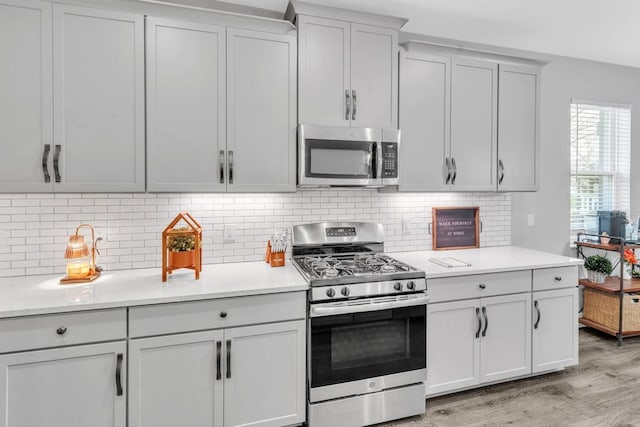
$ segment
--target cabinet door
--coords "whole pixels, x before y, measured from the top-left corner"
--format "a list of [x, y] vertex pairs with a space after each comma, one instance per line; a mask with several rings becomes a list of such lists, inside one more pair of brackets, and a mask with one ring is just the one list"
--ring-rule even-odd
[[447, 191], [450, 187], [447, 182], [450, 171], [445, 162], [449, 156], [449, 147], [450, 117], [449, 113], [450, 91], [450, 58], [444, 57], [432, 56], [400, 52], [400, 111], [399, 124], [402, 130], [401, 161], [399, 187], [400, 191]]
[[0, 173], [0, 192], [52, 191], [53, 173], [51, 168], [52, 132], [52, 80], [51, 13], [51, 5], [48, 1], [26, 0], [0, 0], [0, 56], [4, 64], [0, 68]]
[[[16, 353], [0, 356], [0, 426], [5, 427], [27, 427], [36, 426], [59, 427], [124, 427], [126, 423], [126, 343], [122, 342], [71, 347], [50, 350]], [[118, 380], [122, 388], [120, 394], [118, 388]]]
[[144, 22], [142, 16], [57, 4], [53, 4], [54, 125], [54, 170], [59, 172], [55, 178], [55, 191], [144, 191], [145, 144], [144, 95]]
[[372, 127], [390, 129], [397, 129], [398, 98], [397, 94], [398, 74], [398, 30], [352, 23], [351, 28], [351, 113], [352, 127]]
[[228, 329], [225, 332], [227, 362], [225, 368], [224, 413], [224, 426], [267, 426], [276, 427], [301, 423], [305, 421], [306, 388], [305, 371], [305, 320]]
[[488, 61], [454, 58], [452, 62], [451, 119], [451, 158], [455, 165], [451, 189], [455, 191], [496, 191], [497, 123], [497, 65]]
[[350, 68], [350, 41], [351, 35], [349, 22], [299, 15], [297, 18], [299, 55], [298, 76], [299, 80], [298, 89], [298, 122], [304, 124], [311, 124], [349, 127], [350, 123]]
[[432, 304], [427, 304], [427, 367], [426, 394], [430, 395], [471, 386], [479, 384], [480, 378], [480, 344], [479, 331], [481, 326], [480, 309], [480, 299]]
[[296, 34], [282, 35], [235, 29], [229, 29], [227, 33], [228, 46], [227, 53], [227, 109], [228, 113], [227, 132], [228, 190], [240, 192], [295, 191], [296, 181], [296, 140]]
[[149, 191], [165, 191], [198, 192], [226, 191], [225, 160], [226, 155], [225, 124], [226, 109], [225, 100], [225, 28], [216, 26], [157, 18], [146, 18], [147, 126], [147, 187]]
[[482, 299], [482, 313], [484, 321], [481, 337], [481, 382], [490, 382], [531, 373], [531, 293], [522, 293], [511, 295], [492, 297]]
[[533, 306], [532, 319], [533, 325], [532, 350], [532, 371], [536, 373], [578, 364], [578, 288], [571, 288], [533, 293]]
[[539, 68], [500, 64], [499, 69], [498, 165], [498, 191], [536, 191], [538, 183], [537, 149], [538, 145], [538, 96]]
[[129, 347], [130, 361], [129, 370], [130, 374], [129, 427], [172, 427], [186, 424], [196, 426], [222, 426], [223, 420], [223, 368], [224, 360], [222, 331], [201, 332], [131, 340]]

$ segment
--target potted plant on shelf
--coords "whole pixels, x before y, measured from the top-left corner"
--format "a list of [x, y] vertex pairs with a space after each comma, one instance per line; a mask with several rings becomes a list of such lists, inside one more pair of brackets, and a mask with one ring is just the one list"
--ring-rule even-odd
[[[187, 235], [180, 235], [170, 236], [167, 240], [167, 248], [169, 251], [169, 264], [173, 269], [189, 267], [195, 265], [195, 237], [191, 234]], [[189, 227], [180, 227], [173, 230], [177, 232], [192, 232], [193, 230]]]
[[607, 276], [612, 272], [613, 268], [612, 264], [610, 260], [604, 256], [598, 255], [593, 255], [586, 258], [584, 266], [587, 271], [588, 275], [588, 280], [593, 283], [600, 284], [604, 283]]

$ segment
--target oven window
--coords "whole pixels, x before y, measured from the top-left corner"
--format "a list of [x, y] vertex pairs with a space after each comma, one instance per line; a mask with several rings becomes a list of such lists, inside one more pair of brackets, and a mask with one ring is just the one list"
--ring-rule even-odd
[[316, 387], [426, 368], [425, 330], [426, 306], [415, 306], [380, 311], [311, 318], [311, 386]]

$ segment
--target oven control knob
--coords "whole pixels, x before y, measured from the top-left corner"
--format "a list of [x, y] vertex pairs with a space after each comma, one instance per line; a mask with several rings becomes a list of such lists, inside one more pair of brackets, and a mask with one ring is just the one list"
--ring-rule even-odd
[[346, 297], [349, 296], [350, 292], [350, 289], [347, 287], [343, 287], [341, 290], [341, 294]]
[[327, 288], [326, 294], [328, 297], [333, 298], [335, 295], [335, 290], [333, 288], [329, 288], [328, 290]]
[[394, 289], [397, 291], [401, 291], [402, 289], [402, 283], [400, 282], [396, 282], [394, 285]]
[[415, 289], [415, 285], [414, 281], [409, 281], [407, 284], [407, 288], [410, 290], [414, 290]]

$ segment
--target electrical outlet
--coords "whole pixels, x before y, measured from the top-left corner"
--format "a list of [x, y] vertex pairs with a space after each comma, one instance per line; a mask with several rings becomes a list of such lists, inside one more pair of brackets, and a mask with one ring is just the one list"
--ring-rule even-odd
[[223, 236], [223, 242], [226, 243], [234, 243], [235, 241], [236, 231], [235, 226], [230, 224], [226, 224], [224, 227]]
[[527, 225], [530, 227], [534, 227], [535, 225], [535, 214], [528, 214], [527, 217]]
[[411, 219], [409, 218], [403, 218], [402, 221], [402, 230], [403, 234], [411, 234]]

